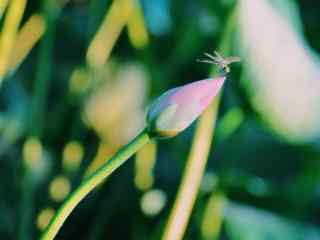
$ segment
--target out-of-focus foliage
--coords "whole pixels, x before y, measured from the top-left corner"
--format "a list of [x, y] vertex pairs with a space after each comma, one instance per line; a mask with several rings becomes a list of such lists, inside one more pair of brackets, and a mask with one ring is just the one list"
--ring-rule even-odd
[[231, 240], [244, 239], [250, 240], [257, 239], [265, 240], [270, 239], [279, 240], [283, 239], [302, 240], [315, 240], [320, 238], [320, 231], [313, 226], [301, 224], [301, 223], [291, 221], [287, 219], [259, 209], [242, 205], [231, 203], [228, 204], [230, 205], [226, 208], [225, 215], [226, 228]]
[[[0, 223], [0, 239], [36, 239], [60, 205], [82, 180], [139, 132], [144, 126], [146, 109], [154, 98], [170, 88], [209, 77], [210, 66], [195, 62], [204, 53], [217, 49], [231, 12], [236, 16], [233, 27], [235, 31], [224, 44], [232, 45], [232, 55], [241, 55], [242, 63], [234, 65], [225, 85], [215, 131], [214, 144], [184, 239], [320, 239], [319, 199], [320, 163], [319, 139], [320, 135], [320, 67], [319, 62], [320, 40], [320, 4], [316, 1], [270, 0], [206, 0], [200, 1], [138, 0], [69, 0], [65, 1], [43, 0], [39, 1], [0, 0]], [[56, 239], [160, 239], [175, 197], [190, 149], [194, 127], [190, 128], [174, 139], [149, 143], [130, 161], [118, 170], [79, 205], [63, 227]]]
[[[320, 97], [318, 89], [320, 88], [320, 62], [319, 58], [316, 54], [308, 45], [304, 39], [298, 12], [296, 7], [292, 1], [245, 0], [240, 2], [239, 7], [239, 37], [241, 41], [239, 49], [242, 54], [245, 63], [244, 68], [246, 72], [245, 80], [244, 84], [251, 84], [251, 93], [249, 97], [254, 107], [262, 116], [271, 127], [286, 137], [294, 141], [309, 141], [319, 137], [320, 129], [319, 124], [320, 116]], [[248, 83], [248, 79], [252, 80]], [[268, 21], [266, 25], [266, 18]]]

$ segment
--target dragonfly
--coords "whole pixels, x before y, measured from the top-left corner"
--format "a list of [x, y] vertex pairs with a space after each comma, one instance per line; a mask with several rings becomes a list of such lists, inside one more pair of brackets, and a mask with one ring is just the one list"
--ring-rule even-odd
[[204, 53], [205, 56], [209, 58], [208, 59], [200, 60], [199, 59], [196, 61], [206, 63], [218, 65], [224, 72], [229, 73], [230, 71], [230, 67], [228, 66], [232, 63], [239, 62], [241, 61], [240, 57], [234, 56], [228, 57], [224, 57], [216, 51], [214, 51], [214, 56], [208, 53]]

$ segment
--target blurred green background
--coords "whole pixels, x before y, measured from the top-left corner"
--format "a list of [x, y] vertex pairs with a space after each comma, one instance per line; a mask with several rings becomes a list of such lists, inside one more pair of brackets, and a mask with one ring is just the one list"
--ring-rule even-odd
[[[141, 0], [0, 0], [0, 239], [36, 239], [47, 224], [54, 212], [84, 177], [95, 169], [143, 128], [146, 109], [153, 99], [170, 88], [209, 77], [211, 66], [196, 61], [205, 52], [212, 52], [222, 45], [231, 50], [226, 54], [242, 56], [242, 63], [233, 65], [224, 88], [208, 163], [184, 239], [214, 239], [247, 240], [320, 239], [320, 93], [320, 2], [311, 0], [203, 0], [199, 1]], [[175, 138], [149, 143], [131, 160], [113, 174], [106, 182], [87, 197], [71, 215], [56, 239], [160, 239], [177, 192], [196, 126], [192, 126]]]

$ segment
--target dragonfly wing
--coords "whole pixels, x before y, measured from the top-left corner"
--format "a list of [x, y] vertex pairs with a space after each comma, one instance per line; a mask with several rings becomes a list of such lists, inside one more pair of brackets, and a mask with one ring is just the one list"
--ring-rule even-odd
[[200, 62], [212, 64], [218, 64], [218, 63], [212, 60], [205, 60], [197, 59], [198, 62]]
[[232, 63], [236, 62], [240, 62], [241, 61], [240, 57], [234, 56], [230, 57], [227, 57], [226, 59], [229, 64]]
[[215, 61], [217, 60], [215, 57], [208, 53], [204, 53], [205, 56]]
[[223, 60], [225, 59], [223, 56], [216, 51], [214, 51], [214, 53], [218, 59]]

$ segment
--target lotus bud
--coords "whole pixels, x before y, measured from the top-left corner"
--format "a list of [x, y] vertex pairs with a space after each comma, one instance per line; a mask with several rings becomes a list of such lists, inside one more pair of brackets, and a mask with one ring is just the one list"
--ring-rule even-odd
[[224, 76], [202, 80], [169, 90], [162, 95], [151, 105], [147, 115], [147, 121], [150, 133], [158, 137], [173, 137], [188, 127], [208, 106], [219, 91], [223, 84], [226, 76]]

